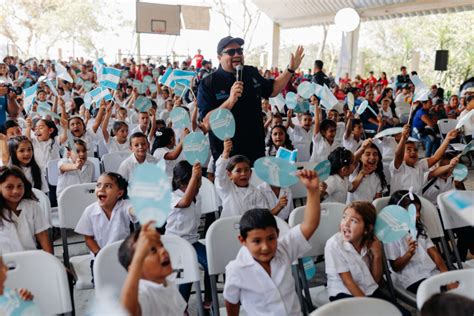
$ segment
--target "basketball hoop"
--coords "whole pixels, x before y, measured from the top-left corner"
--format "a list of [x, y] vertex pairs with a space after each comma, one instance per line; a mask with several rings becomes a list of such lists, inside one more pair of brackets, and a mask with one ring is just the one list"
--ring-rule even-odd
[[151, 33], [155, 33], [162, 34], [166, 32], [166, 21], [164, 20], [151, 20]]

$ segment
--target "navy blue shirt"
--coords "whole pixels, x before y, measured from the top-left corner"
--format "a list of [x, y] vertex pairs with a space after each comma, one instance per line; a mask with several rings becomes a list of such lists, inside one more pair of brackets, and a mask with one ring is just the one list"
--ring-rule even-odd
[[[261, 105], [261, 98], [269, 98], [273, 90], [273, 80], [267, 80], [260, 75], [256, 67], [248, 66], [244, 66], [243, 71], [242, 80], [244, 84], [243, 94], [238, 100], [231, 111], [234, 116], [236, 124], [236, 131], [233, 140], [233, 147], [231, 155], [237, 154], [244, 155], [250, 159], [252, 163], [259, 158], [265, 156], [265, 137]], [[235, 74], [224, 71], [221, 66], [215, 72], [203, 79], [199, 86], [197, 98], [200, 118], [202, 119], [211, 111], [217, 108], [229, 98], [231, 87], [236, 82]], [[212, 155], [216, 161], [223, 150], [223, 143], [210, 131], [209, 135]]]
[[3, 96], [0, 96], [0, 125], [2, 125], [5, 123], [7, 115], [7, 95]]
[[[377, 125], [374, 124], [369, 121], [370, 118], [377, 120], [377, 116], [368, 108], [360, 115], [360, 118], [363, 124], [364, 129], [377, 129]], [[369, 102], [369, 103], [368, 107], [372, 108], [378, 115], [379, 112], [378, 105], [374, 102]]]

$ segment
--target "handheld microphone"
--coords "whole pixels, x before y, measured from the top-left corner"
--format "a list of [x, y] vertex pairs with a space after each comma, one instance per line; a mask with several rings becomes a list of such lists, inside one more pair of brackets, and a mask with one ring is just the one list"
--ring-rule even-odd
[[236, 81], [242, 81], [243, 71], [243, 66], [244, 65], [240, 64], [236, 67]]

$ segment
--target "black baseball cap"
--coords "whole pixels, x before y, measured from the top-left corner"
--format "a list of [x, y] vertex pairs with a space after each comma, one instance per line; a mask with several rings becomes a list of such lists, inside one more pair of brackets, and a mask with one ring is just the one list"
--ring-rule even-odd
[[242, 46], [244, 44], [244, 40], [241, 38], [235, 37], [235, 38], [231, 36], [227, 36], [227, 37], [222, 38], [219, 42], [217, 46], [217, 53], [220, 54], [225, 47], [234, 42]]

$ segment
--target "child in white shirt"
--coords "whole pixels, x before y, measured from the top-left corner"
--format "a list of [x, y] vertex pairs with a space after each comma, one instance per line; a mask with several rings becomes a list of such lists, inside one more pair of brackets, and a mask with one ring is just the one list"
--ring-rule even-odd
[[313, 119], [310, 112], [303, 113], [300, 119], [300, 125], [294, 125], [292, 119], [293, 111], [289, 109], [287, 116], [287, 130], [293, 144], [298, 151], [298, 156], [297, 158], [298, 162], [305, 162], [310, 160], [311, 155], [310, 151], [313, 133], [311, 129], [313, 123]]
[[344, 134], [342, 143], [343, 147], [354, 153], [359, 148], [363, 141], [362, 138], [364, 131], [362, 121], [359, 119], [352, 119], [352, 112], [348, 111], [348, 115], [347, 120], [345, 133]]
[[149, 144], [146, 135], [140, 132], [136, 132], [130, 136], [130, 149], [133, 153], [119, 165], [118, 173], [124, 177], [128, 181], [129, 181], [136, 166], [145, 162], [158, 164], [158, 160], [150, 154], [148, 152], [149, 148]]
[[159, 235], [154, 226], [154, 222], [150, 222], [140, 227], [142, 228], [132, 234], [121, 244], [118, 254], [119, 260], [123, 267], [127, 269], [128, 273], [123, 286], [120, 300], [123, 307], [128, 311], [131, 316], [166, 315], [183, 315], [186, 308], [186, 303], [172, 280], [170, 276], [173, 272], [169, 255], [162, 243]]
[[58, 162], [59, 174], [56, 192], [58, 198], [66, 188], [72, 185], [93, 182], [93, 178], [95, 170], [95, 167], [93, 163], [87, 159], [87, 145], [82, 139], [75, 139], [74, 141], [75, 151], [71, 148], [67, 148], [67, 158], [63, 158]]
[[105, 117], [102, 123], [102, 128], [101, 126], [103, 137], [109, 154], [110, 153], [121, 151], [125, 151], [129, 150], [128, 134], [129, 130], [128, 125], [125, 121], [115, 121], [112, 126], [113, 137], [109, 134], [108, 127], [109, 121], [112, 114], [112, 106], [109, 105], [107, 108]]
[[34, 151], [35, 159], [42, 172], [46, 174], [46, 170], [48, 163], [52, 160], [59, 159], [60, 157], [59, 153], [60, 149], [59, 143], [58, 130], [54, 122], [50, 120], [42, 119], [36, 121], [35, 126], [35, 134], [33, 137], [31, 134], [31, 118], [27, 118], [27, 127], [25, 131], [26, 136], [31, 139], [33, 146]]
[[183, 134], [178, 144], [176, 142], [175, 134], [172, 128], [164, 128], [157, 131], [156, 132], [152, 148], [152, 152], [153, 156], [159, 161], [162, 159], [165, 159], [166, 173], [169, 178], [172, 178], [173, 174], [173, 170], [175, 166], [179, 161], [184, 159], [182, 154], [183, 144], [185, 136], [189, 134], [189, 129], [185, 128], [183, 131]]
[[405, 125], [403, 128], [402, 137], [397, 147], [394, 160], [390, 165], [391, 178], [390, 187], [391, 192], [395, 192], [404, 188], [408, 185], [413, 187], [412, 192], [416, 194], [422, 194], [422, 187], [424, 179], [424, 174], [435, 164], [441, 159], [449, 144], [449, 142], [457, 137], [458, 132], [455, 130], [448, 132], [444, 140], [433, 156], [418, 160], [418, 148], [414, 142], [408, 141], [409, 129], [409, 125]]
[[286, 188], [273, 186], [265, 182], [263, 182], [257, 187], [262, 193], [271, 209], [272, 214], [279, 217], [287, 222], [291, 212], [294, 210], [293, 201], [291, 189], [287, 186]]
[[310, 161], [318, 163], [327, 159], [329, 155], [332, 151], [338, 147], [338, 146], [335, 140], [337, 125], [334, 121], [327, 119], [323, 120], [320, 124], [319, 116], [320, 108], [316, 106], [316, 110], [315, 121], [313, 141], [313, 151], [311, 156]]
[[442, 193], [446, 192], [450, 190], [455, 189], [455, 182], [453, 177], [452, 172], [454, 168], [459, 161], [459, 158], [455, 156], [451, 153], [445, 153], [443, 157], [439, 162], [437, 167], [431, 170], [425, 174], [426, 178], [425, 183], [423, 187], [423, 196], [430, 201], [437, 207], [437, 196]]
[[222, 154], [216, 162], [215, 183], [217, 193], [221, 199], [223, 208], [221, 217], [225, 217], [243, 215], [248, 209], [259, 208], [269, 208], [263, 195], [257, 188], [250, 183], [250, 178], [252, 173], [249, 160], [245, 156], [237, 155], [229, 159], [229, 155], [232, 147], [232, 141], [228, 139], [224, 141], [224, 149]]
[[275, 219], [269, 210], [261, 209], [253, 209], [246, 212], [240, 220], [240, 231], [239, 240], [243, 246], [239, 251], [235, 260], [231, 261], [226, 268], [226, 280], [224, 290], [224, 297], [228, 315], [232, 316], [239, 315], [240, 303], [248, 315], [302, 315], [295, 290], [295, 286], [291, 271], [291, 265], [293, 261], [300, 257], [311, 248], [308, 240], [313, 234], [319, 224], [320, 218], [320, 203], [319, 182], [316, 172], [312, 170], [303, 170], [297, 173], [300, 179], [307, 189], [308, 195], [303, 222], [278, 239], [278, 227]]
[[96, 120], [94, 122], [92, 127], [86, 129], [86, 125], [84, 121], [81, 117], [77, 116], [70, 117], [66, 124], [62, 125], [63, 129], [60, 138], [60, 143], [62, 144], [66, 143], [68, 139], [67, 132], [69, 130], [74, 138], [78, 138], [82, 140], [87, 144], [88, 152], [88, 157], [94, 157], [94, 154], [97, 143], [97, 137], [96, 133], [99, 127], [103, 114], [105, 105], [100, 107]]

